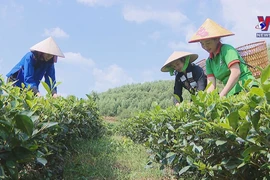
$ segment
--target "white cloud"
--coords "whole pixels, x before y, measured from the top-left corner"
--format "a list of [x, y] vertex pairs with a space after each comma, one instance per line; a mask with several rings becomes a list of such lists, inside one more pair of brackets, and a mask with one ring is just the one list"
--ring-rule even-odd
[[256, 37], [256, 33], [260, 33], [260, 30], [256, 29], [255, 28], [255, 27], [258, 23], [257, 16], [265, 16], [270, 15], [269, 0], [262, 0], [258, 1], [250, 0], [237, 0], [239, 1], [231, 0], [220, 0], [222, 8], [223, 18], [225, 20], [225, 24], [221, 24], [224, 26], [232, 26], [231, 31], [236, 34], [230, 38], [229, 38], [225, 40], [229, 42], [233, 42], [233, 46], [238, 46], [257, 41], [264, 40], [270, 42], [270, 38], [261, 39], [257, 38]]
[[95, 6], [103, 6], [107, 7], [112, 5], [120, 1], [121, 0], [77, 0], [78, 3], [81, 3], [92, 7]]
[[161, 35], [160, 36], [160, 32], [156, 31], [152, 33], [149, 35], [150, 38], [154, 40], [158, 40], [159, 39]]
[[65, 52], [67, 53], [64, 53], [65, 57], [65, 59], [63, 59], [63, 63], [68, 63], [73, 65], [82, 66], [80, 67], [90, 68], [88, 67], [93, 68], [95, 64], [95, 63], [92, 59], [83, 57], [80, 53], [69, 52]]
[[55, 28], [47, 29], [44, 30], [43, 36], [50, 36], [58, 38], [68, 38], [69, 36], [65, 31], [58, 27]]
[[123, 10], [123, 15], [125, 20], [138, 23], [143, 23], [149, 21], [154, 21], [162, 24], [167, 25], [175, 29], [176, 29], [180, 28], [182, 23], [186, 22], [188, 19], [186, 16], [179, 11], [177, 11], [155, 10], [151, 8], [141, 8], [133, 6], [125, 6]]
[[95, 79], [94, 90], [100, 92], [108, 90], [106, 89], [117, 87], [126, 84], [133, 83], [134, 81], [127, 73], [126, 71], [117, 65], [113, 64], [115, 65], [110, 65], [109, 67], [102, 69], [95, 68], [93, 71], [93, 74]]
[[183, 27], [182, 32], [183, 30], [183, 36], [185, 37], [185, 41], [178, 41], [180, 42], [173, 41], [169, 42], [168, 45], [172, 50], [185, 51], [195, 52], [201, 50], [201, 46], [197, 43], [188, 43], [188, 42], [191, 38], [191, 36], [195, 33], [196, 29], [193, 24], [187, 24]]
[[[68, 90], [72, 94], [80, 94], [81, 98], [85, 94], [90, 92], [93, 90], [99, 92], [105, 91], [111, 88], [117, 87], [126, 84], [134, 82], [134, 80], [130, 77], [126, 71], [116, 64], [108, 66], [104, 68], [98, 68], [95, 63], [91, 58], [87, 58], [83, 56], [79, 53], [69, 52], [64, 53], [65, 58], [60, 60], [57, 66], [57, 73], [58, 81], [63, 82], [60, 86], [64, 91]], [[78, 90], [74, 84], [75, 83], [80, 84], [80, 88]]]

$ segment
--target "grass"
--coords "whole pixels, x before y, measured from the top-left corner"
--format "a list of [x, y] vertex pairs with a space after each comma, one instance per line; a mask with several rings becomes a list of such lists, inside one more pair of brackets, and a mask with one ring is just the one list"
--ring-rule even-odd
[[[105, 179], [114, 180], [153, 180], [170, 179], [170, 176], [164, 172], [159, 170], [159, 164], [152, 164], [152, 168], [145, 168], [148, 161], [148, 154], [145, 148], [141, 145], [135, 144], [128, 138], [120, 136], [110, 133], [111, 134], [96, 140], [90, 140], [81, 142], [77, 142], [73, 144], [74, 148], [77, 149], [75, 153], [66, 158], [66, 162], [65, 166], [64, 177], [65, 180], [91, 180], [101, 180]], [[110, 127], [117, 126], [117, 122], [109, 122]]]

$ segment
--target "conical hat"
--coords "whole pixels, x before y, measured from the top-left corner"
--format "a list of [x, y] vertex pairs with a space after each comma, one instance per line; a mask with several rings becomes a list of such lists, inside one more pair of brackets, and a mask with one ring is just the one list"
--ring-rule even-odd
[[32, 51], [36, 51], [45, 53], [57, 56], [62, 57], [64, 58], [65, 56], [64, 55], [52, 37], [50, 37], [36, 44], [29, 49]]
[[196, 54], [191, 53], [187, 52], [184, 52], [174, 51], [167, 60], [161, 69], [162, 72], [169, 72], [170, 70], [169, 64], [173, 62], [174, 61], [178, 60], [183, 57], [190, 56], [190, 62], [191, 62], [195, 61], [198, 57], [198, 55]]
[[221, 26], [212, 20], [208, 18], [201, 26], [193, 36], [192, 36], [190, 41], [189, 42], [189, 43], [198, 42], [198, 41], [212, 38], [221, 37], [229, 36], [234, 35], [233, 33], [226, 29]]

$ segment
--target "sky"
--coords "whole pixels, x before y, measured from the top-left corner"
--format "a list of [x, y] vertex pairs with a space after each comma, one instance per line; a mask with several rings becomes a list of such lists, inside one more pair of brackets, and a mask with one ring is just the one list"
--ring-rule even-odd
[[[250, 43], [264, 40], [270, 44], [270, 38], [256, 38], [256, 34], [262, 31], [254, 27], [259, 23], [256, 16], [270, 16], [269, 0], [256, 1], [252, 0], [126, 0], [0, 0], [0, 73], [6, 80], [6, 75], [17, 62], [28, 52], [30, 47], [50, 36], [54, 39], [64, 54], [66, 58], [59, 58], [55, 65], [56, 71], [56, 80], [61, 83], [58, 87], [58, 93], [63, 96], [72, 95], [84, 98], [86, 94], [93, 92], [103, 92], [109, 89], [132, 83], [141, 83], [160, 80], [173, 80], [174, 78], [167, 73], [161, 72], [161, 68], [169, 56], [175, 51], [185, 51], [198, 54], [198, 61], [209, 56], [202, 48], [199, 43], [187, 43], [191, 37], [208, 17], [234, 33], [236, 35], [222, 38], [222, 42], [230, 44], [236, 47]], [[45, 94], [44, 88], [40, 85], [41, 92]]]

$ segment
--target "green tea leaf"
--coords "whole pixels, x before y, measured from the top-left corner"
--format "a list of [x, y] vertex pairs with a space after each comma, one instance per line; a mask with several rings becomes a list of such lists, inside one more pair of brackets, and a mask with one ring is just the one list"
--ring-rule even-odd
[[244, 119], [246, 117], [247, 113], [246, 111], [240, 110], [238, 112], [240, 116], [240, 117]]
[[251, 94], [254, 94], [260, 96], [260, 97], [264, 97], [264, 93], [263, 89], [256, 87], [252, 87], [250, 91]]
[[37, 158], [37, 162], [43, 165], [44, 167], [47, 163], [47, 160], [44, 158]]
[[198, 146], [193, 142], [189, 144], [191, 145], [189, 146], [192, 146], [192, 151], [195, 153], [200, 153], [203, 148], [202, 146]]
[[238, 133], [241, 138], [244, 139], [245, 139], [250, 129], [251, 124], [248, 122], [244, 122], [239, 128], [239, 129]]
[[31, 100], [27, 100], [26, 98], [26, 102], [30, 109], [33, 107], [33, 104]]
[[0, 165], [0, 179], [4, 179], [5, 177], [5, 173], [2, 165]]
[[234, 111], [235, 112], [230, 113], [228, 117], [229, 123], [232, 128], [236, 130], [238, 126], [239, 116], [238, 112]]
[[222, 145], [226, 143], [228, 142], [223, 140], [218, 140], [214, 143], [218, 146]]
[[261, 75], [261, 81], [262, 85], [269, 77], [270, 79], [270, 65], [269, 65], [264, 69], [262, 70]]
[[269, 92], [265, 93], [265, 94], [267, 101], [270, 101], [270, 92]]
[[218, 123], [218, 127], [219, 126], [225, 129], [230, 130], [231, 130], [231, 128], [230, 124], [226, 123]]
[[208, 89], [212, 84], [211, 80], [210, 83], [208, 83], [205, 89], [206, 92]]
[[0, 129], [8, 133], [9, 133], [12, 128], [12, 126], [9, 122], [4, 120], [0, 120]]
[[30, 162], [34, 160], [34, 156], [33, 152], [26, 148], [22, 147], [16, 147], [12, 150], [14, 155], [15, 155], [17, 162], [22, 163]]
[[51, 90], [49, 86], [46, 82], [42, 81], [41, 82], [44, 88], [48, 94], [51, 94]]
[[158, 140], [158, 144], [165, 143], [166, 141], [166, 139], [165, 138], [161, 138]]
[[53, 126], [58, 125], [58, 123], [56, 122], [46, 122], [48, 123], [43, 123], [42, 128], [43, 129], [49, 128]]
[[60, 108], [59, 104], [53, 103], [54, 106], [59, 110], [61, 110], [61, 106]]
[[174, 127], [169, 123], [166, 123], [167, 126], [169, 130], [173, 131], [174, 133], [175, 131]]
[[230, 158], [229, 160], [225, 161], [222, 162], [223, 166], [228, 170], [232, 170], [236, 168], [241, 164], [242, 164], [243, 161], [239, 159], [235, 158]]
[[32, 121], [31, 118], [25, 115], [16, 115], [14, 119], [15, 123], [17, 128], [21, 130], [21, 131], [25, 133], [29, 136], [31, 136], [32, 135], [34, 126]]
[[187, 170], [188, 172], [188, 169], [192, 166], [186, 166], [180, 170], [178, 174], [179, 176], [186, 172]]
[[242, 163], [236, 168], [239, 169], [247, 164], [244, 162]]
[[249, 84], [254, 80], [250, 79], [247, 79], [249, 80], [246, 80], [243, 86], [246, 90], [249, 86]]
[[178, 95], [177, 94], [173, 94], [174, 98], [179, 102], [180, 102], [180, 99]]
[[258, 123], [260, 119], [260, 113], [261, 115], [260, 111], [256, 110], [258, 111], [256, 111], [253, 113], [252, 113], [251, 117], [251, 121], [253, 126], [256, 131], [258, 131]]
[[6, 166], [8, 170], [8, 171], [12, 178], [13, 179], [17, 180], [18, 178], [18, 174], [17, 163], [14, 161], [8, 161], [6, 162]]
[[270, 82], [268, 81], [265, 82], [265, 83], [261, 85], [263, 90], [266, 92], [270, 92]]
[[187, 163], [191, 166], [193, 166], [194, 159], [192, 157], [188, 156], [186, 158]]
[[261, 150], [264, 148], [257, 146], [252, 146], [248, 148], [241, 154], [245, 157], [254, 152], [256, 152]]
[[172, 163], [174, 160], [176, 156], [176, 153], [172, 152], [170, 152], [166, 155], [167, 161], [169, 165], [172, 164]]

